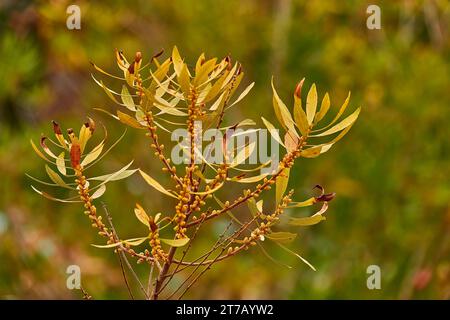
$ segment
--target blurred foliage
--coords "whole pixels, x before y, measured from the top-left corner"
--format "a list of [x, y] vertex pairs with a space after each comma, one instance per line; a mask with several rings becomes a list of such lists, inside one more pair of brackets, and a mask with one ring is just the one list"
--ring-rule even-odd
[[[81, 7], [82, 29], [71, 31], [66, 28], [66, 9], [71, 1], [7, 1], [0, 2], [0, 143], [0, 298], [81, 298], [81, 293], [67, 290], [65, 270], [69, 264], [81, 265], [83, 285], [94, 298], [127, 298], [116, 255], [91, 247], [98, 239], [78, 206], [64, 206], [42, 199], [31, 190], [25, 172], [41, 178], [45, 173], [29, 146], [29, 138], [48, 129], [52, 118], [74, 126], [88, 115], [106, 124], [113, 139], [122, 134], [117, 123], [92, 108], [112, 106], [90, 77], [92, 61], [108, 70], [114, 70], [113, 49], [118, 48], [131, 52], [142, 50], [146, 59], [163, 48], [169, 50], [175, 44], [192, 60], [202, 52], [210, 56], [224, 56], [229, 53], [243, 64], [246, 74], [245, 82], [257, 81], [252, 92], [228, 118], [272, 117], [270, 78], [274, 73], [282, 97], [290, 97], [298, 80], [305, 76], [308, 86], [315, 81], [320, 92], [329, 91], [334, 109], [344, 100], [348, 89], [352, 90], [352, 104], [363, 108], [359, 119], [347, 138], [325, 155], [313, 161], [304, 158], [291, 174], [291, 184], [298, 197], [310, 194], [312, 186], [318, 183], [337, 193], [337, 198], [331, 203], [326, 222], [304, 231], [294, 245], [319, 271], [314, 272], [277, 249], [268, 247], [268, 251], [278, 259], [296, 267], [289, 270], [275, 265], [256, 249], [220, 265], [195, 286], [188, 298], [275, 298], [298, 299], [333, 298], [429, 298], [448, 299], [450, 295], [450, 195], [449, 137], [450, 97], [450, 5], [446, 0], [400, 1], [297, 1], [293, 0], [161, 1], [75, 1]], [[140, 178], [112, 184], [104, 198], [124, 238], [136, 234], [136, 228], [142, 228], [132, 216], [134, 203], [148, 192]], [[118, 147], [103, 163], [104, 172], [120, 168], [133, 154], [137, 163], [150, 172], [155, 164], [148, 160], [148, 142], [130, 130]], [[382, 30], [366, 29], [366, 7], [373, 2], [381, 7]], [[382, 273], [382, 290], [368, 290], [366, 268], [373, 264], [380, 265]], [[152, 194], [144, 199], [143, 206], [165, 209], [164, 200]], [[211, 225], [211, 234], [221, 232], [224, 221]], [[148, 274], [144, 265], [136, 268], [143, 278]]]

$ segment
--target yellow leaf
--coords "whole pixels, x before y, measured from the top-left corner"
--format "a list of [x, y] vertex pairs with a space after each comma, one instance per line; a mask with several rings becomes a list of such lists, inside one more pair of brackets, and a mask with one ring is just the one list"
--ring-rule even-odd
[[329, 109], [330, 105], [330, 100], [329, 95], [330, 94], [326, 93], [323, 98], [319, 112], [315, 115], [314, 122], [314, 123], [318, 123], [327, 113]]
[[46, 158], [46, 156], [39, 150], [31, 139], [30, 138], [30, 142], [34, 151], [36, 152], [38, 156], [45, 160], [50, 162], [50, 160]]
[[54, 171], [47, 165], [45, 165], [45, 168], [48, 175], [52, 181], [62, 187], [66, 188], [71, 189], [58, 174]]
[[277, 93], [274, 86], [273, 79], [272, 77], [272, 82], [271, 82], [273, 93], [273, 105], [275, 112], [276, 115], [280, 123], [287, 131], [291, 131], [296, 135], [297, 135], [296, 131], [294, 127], [294, 122], [290, 113], [288, 109], [284, 103], [280, 98]]
[[138, 204], [136, 204], [136, 208], [134, 210], [136, 216], [139, 221], [148, 227], [150, 227], [149, 221], [149, 217], [143, 208], [143, 207]]
[[183, 64], [180, 73], [177, 78], [178, 78], [178, 82], [186, 98], [189, 96], [190, 90], [190, 79], [188, 71], [187, 66], [186, 64]]
[[354, 123], [358, 117], [361, 109], [359, 106], [359, 108], [354, 111], [354, 112], [339, 123], [335, 125], [329, 129], [319, 134], [314, 135], [317, 137], [319, 137], [333, 134], [346, 128]]
[[298, 147], [299, 140], [294, 134], [290, 132], [286, 132], [284, 139], [284, 141], [286, 148], [288, 152], [291, 152], [297, 149]]
[[86, 156], [81, 163], [81, 166], [85, 166], [97, 159], [101, 153], [104, 145], [103, 142], [98, 145], [89, 153]]
[[177, 199], [178, 198], [167, 190], [160, 184], [154, 179], [147, 174], [141, 170], [139, 168], [139, 171], [142, 176], [147, 183], [154, 188], [164, 194]]
[[264, 121], [263, 122], [269, 131], [269, 132], [274, 139], [281, 145], [285, 147], [285, 146], [282, 141], [279, 135], [278, 131], [269, 121], [262, 117], [260, 118]]
[[257, 176], [254, 176], [246, 178], [240, 178], [236, 177], [230, 178], [228, 180], [237, 182], [242, 183], [254, 183], [259, 181], [266, 177], [269, 174], [265, 173]]
[[134, 101], [128, 90], [126, 86], [124, 85], [122, 88], [121, 97], [122, 101], [126, 108], [132, 111], [136, 111], [136, 107], [135, 106]]
[[290, 225], [299, 226], [308, 226], [317, 224], [326, 219], [323, 215], [327, 210], [328, 208], [328, 203], [324, 202], [321, 209], [316, 213], [310, 217], [296, 218], [291, 217], [289, 223]]
[[184, 63], [176, 46], [174, 46], [172, 53], [172, 61], [174, 65], [175, 73], [176, 71], [177, 76], [180, 76]]
[[276, 181], [276, 204], [279, 204], [281, 201], [288, 185], [290, 170], [289, 168], [285, 168], [277, 178]]
[[299, 98], [297, 103], [294, 106], [294, 117], [297, 128], [299, 128], [300, 131], [303, 136], [307, 138], [308, 134], [309, 127], [306, 115], [301, 105], [301, 102]]
[[99, 185], [101, 186], [93, 193], [91, 197], [92, 199], [96, 199], [100, 197], [105, 193], [106, 189], [106, 185], [104, 183], [103, 185]]
[[344, 102], [338, 112], [338, 113], [335, 117], [325, 128], [327, 128], [334, 124], [340, 117], [345, 111], [349, 103], [350, 98], [351, 94], [351, 92], [349, 92]]
[[230, 108], [241, 101], [250, 91], [253, 87], [255, 83], [254, 82], [247, 86], [242, 92], [236, 100], [237, 101], [235, 101], [227, 107], [227, 109]]
[[129, 115], [118, 110], [117, 113], [117, 115], [119, 119], [119, 121], [131, 127], [139, 129], [143, 129], [144, 127], [134, 118]]
[[313, 84], [310, 89], [307, 95], [306, 106], [306, 113], [309, 126], [313, 123], [314, 117], [316, 113], [317, 103], [317, 93], [316, 86], [317, 85]]
[[66, 175], [65, 157], [65, 153], [63, 151], [58, 157], [56, 160], [56, 164], [58, 169], [58, 171], [64, 175]]

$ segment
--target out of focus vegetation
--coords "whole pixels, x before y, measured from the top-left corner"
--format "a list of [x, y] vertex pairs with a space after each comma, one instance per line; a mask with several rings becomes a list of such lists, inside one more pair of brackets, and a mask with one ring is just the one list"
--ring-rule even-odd
[[[450, 45], [449, 40], [450, 6], [447, 0], [401, 1], [237, 1], [75, 1], [81, 7], [82, 29], [71, 31], [66, 28], [66, 9], [70, 1], [7, 1], [0, 2], [0, 298], [80, 298], [82, 294], [66, 289], [66, 267], [74, 263], [81, 267], [83, 285], [94, 298], [127, 298], [116, 255], [90, 246], [99, 239], [77, 205], [64, 205], [44, 200], [30, 189], [30, 181], [24, 173], [44, 178], [45, 172], [29, 145], [29, 139], [50, 130], [50, 120], [54, 119], [75, 127], [89, 115], [107, 126], [113, 139], [121, 134], [122, 127], [105, 115], [94, 111], [94, 107], [111, 108], [109, 100], [90, 78], [90, 60], [112, 72], [116, 72], [113, 50], [118, 48], [130, 53], [140, 50], [146, 59], [163, 48], [170, 50], [175, 43], [191, 61], [202, 52], [212, 56], [224, 56], [229, 53], [243, 64], [247, 82], [257, 81], [253, 91], [229, 117], [259, 119], [260, 115], [272, 117], [270, 78], [274, 73], [281, 97], [291, 97], [296, 83], [303, 77], [307, 78], [306, 88], [315, 81], [320, 92], [329, 91], [334, 109], [341, 104], [350, 88], [353, 107], [362, 106], [361, 117], [341, 145], [314, 161], [303, 159], [291, 174], [291, 183], [298, 197], [310, 195], [314, 184], [321, 184], [338, 195], [330, 205], [327, 222], [302, 231], [294, 246], [319, 269], [316, 273], [275, 247], [267, 250], [277, 259], [295, 267], [289, 270], [274, 264], [256, 249], [218, 266], [195, 286], [188, 298], [274, 298], [297, 299], [326, 298], [450, 298], [450, 128]], [[110, 208], [122, 237], [133, 236], [141, 225], [134, 219], [132, 209], [138, 198], [147, 208], [164, 209], [165, 203], [149, 191], [137, 176], [111, 186], [103, 199]], [[116, 170], [133, 155], [137, 164], [149, 171], [160, 167], [149, 161], [150, 150], [146, 139], [131, 130], [103, 163], [104, 172]], [[381, 6], [382, 30], [367, 30], [366, 25], [366, 8], [371, 3]], [[379, 264], [382, 272], [382, 290], [368, 290], [366, 286], [366, 267]], [[143, 265], [136, 268], [143, 278], [149, 275]], [[210, 232], [219, 232], [223, 226], [218, 223]]]

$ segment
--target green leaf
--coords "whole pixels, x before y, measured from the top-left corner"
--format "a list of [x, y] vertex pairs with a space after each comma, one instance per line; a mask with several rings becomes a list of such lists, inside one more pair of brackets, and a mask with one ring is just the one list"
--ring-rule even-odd
[[266, 235], [267, 238], [273, 241], [281, 243], [289, 243], [293, 241], [297, 236], [298, 235], [293, 233], [287, 232], [271, 232], [271, 233]]
[[316, 113], [317, 103], [317, 93], [316, 86], [317, 85], [313, 84], [310, 89], [307, 95], [306, 106], [306, 113], [309, 126], [313, 123], [314, 117]]
[[162, 193], [167, 195], [173, 198], [178, 199], [178, 198], [167, 190], [160, 184], [154, 179], [147, 174], [141, 170], [139, 168], [139, 171], [141, 175], [148, 184], [154, 188]]
[[186, 237], [187, 238], [175, 239], [168, 239], [160, 238], [160, 241], [173, 247], [181, 247], [187, 244], [190, 240], [190, 239]]

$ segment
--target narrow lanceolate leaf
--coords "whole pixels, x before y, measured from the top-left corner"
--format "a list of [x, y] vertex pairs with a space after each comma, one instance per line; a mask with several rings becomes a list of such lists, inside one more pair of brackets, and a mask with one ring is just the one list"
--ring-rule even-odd
[[286, 247], [280, 243], [277, 242], [277, 246], [278, 245], [286, 251], [300, 259], [300, 260], [313, 270], [316, 271], [316, 270], [313, 265], [304, 258], [298, 254]]
[[64, 175], [66, 175], [65, 157], [65, 152], [61, 152], [61, 153], [56, 160], [56, 164], [58, 169], [58, 171]]
[[176, 76], [180, 76], [184, 63], [176, 46], [174, 46], [172, 53], [172, 60], [176, 74], [178, 75]]
[[149, 237], [142, 237], [138, 238], [135, 238], [131, 239], [123, 240], [123, 243], [133, 246], [137, 246], [145, 242], [148, 238]]
[[294, 122], [290, 113], [288, 109], [284, 103], [280, 98], [277, 93], [274, 86], [273, 79], [274, 78], [272, 78], [273, 100], [273, 105], [275, 113], [281, 125], [288, 131], [288, 130], [293, 132], [293, 133], [297, 134], [294, 126]]
[[128, 90], [126, 86], [124, 85], [122, 88], [121, 97], [122, 101], [126, 108], [132, 111], [136, 111], [136, 107], [135, 106], [134, 101]]
[[313, 84], [310, 89], [307, 95], [306, 106], [306, 113], [309, 126], [310, 125], [312, 124], [316, 113], [317, 103], [317, 93], [316, 86], [317, 85]]
[[106, 185], [102, 184], [104, 185], [100, 185], [100, 187], [92, 194], [91, 198], [94, 199], [100, 198], [105, 192], [106, 190]]
[[160, 184], [154, 179], [147, 174], [141, 170], [139, 168], [139, 171], [141, 175], [148, 184], [157, 190], [164, 194], [177, 199], [177, 197], [173, 194], [167, 190]]
[[71, 189], [73, 189], [69, 187], [60, 176], [47, 165], [45, 165], [45, 168], [48, 175], [52, 181], [60, 186], [66, 188]]
[[190, 240], [190, 239], [186, 237], [187, 238], [177, 239], [168, 239], [160, 238], [160, 241], [173, 247], [181, 247], [187, 244]]
[[281, 243], [289, 243], [293, 241], [297, 236], [298, 235], [293, 233], [287, 232], [271, 232], [271, 233], [266, 235], [267, 238], [273, 241]]
[[340, 108], [336, 116], [335, 117], [325, 128], [327, 128], [334, 124], [341, 116], [345, 111], [349, 103], [350, 98], [351, 94], [351, 92], [349, 92], [344, 102]]
[[[33, 186], [31, 184], [31, 187], [34, 191], [48, 199], [53, 201], [65, 203], [79, 203], [83, 201], [79, 200], [71, 200], [74, 199], [76, 198], [64, 199], [59, 199], [52, 196], [45, 192], [41, 191], [37, 189]], [[79, 196], [75, 197], [78, 198], [78, 197]]]
[[99, 157], [103, 149], [104, 145], [104, 143], [103, 142], [98, 145], [89, 153], [86, 156], [82, 161], [80, 165], [85, 166], [94, 161]]
[[290, 208], [299, 207], [303, 207], [310, 206], [316, 203], [316, 201], [315, 197], [312, 197], [304, 201], [298, 202], [291, 202], [289, 205]]
[[310, 147], [312, 148], [305, 149], [301, 151], [300, 156], [307, 158], [314, 158], [320, 155], [321, 154], [322, 146], [316, 146], [314, 147]]
[[263, 121], [263, 122], [269, 131], [269, 132], [274, 139], [281, 145], [285, 147], [285, 146], [282, 141], [279, 134], [279, 130], [274, 127], [272, 123], [271, 123], [267, 120], [265, 118], [261, 117], [261, 118]]
[[142, 129], [144, 128], [136, 119], [127, 114], [120, 111], [117, 111], [117, 115], [119, 119], [119, 121], [133, 128]]
[[218, 110], [221, 112], [225, 102], [226, 101], [227, 93], [225, 90], [214, 103], [210, 108], [209, 110], [213, 111]]
[[254, 82], [252, 83], [244, 89], [237, 99], [231, 104], [227, 107], [227, 109], [235, 105], [241, 101], [250, 91], [253, 87], [255, 83]]
[[243, 163], [252, 155], [255, 150], [256, 144], [256, 142], [253, 142], [241, 149], [233, 160], [231, 164], [232, 167], [239, 165]]
[[49, 158], [48, 160], [47, 158], [36, 146], [34, 142], [30, 139], [30, 142], [34, 151], [35, 151], [38, 156], [45, 160], [50, 162]]
[[328, 208], [328, 203], [324, 202], [321, 209], [316, 213], [310, 217], [296, 218], [291, 217], [289, 223], [290, 225], [299, 226], [308, 226], [317, 224], [326, 219], [323, 215], [327, 210]]
[[119, 174], [114, 173], [100, 176], [90, 178], [87, 180], [101, 181], [106, 181], [104, 180], [113, 181], [124, 179], [130, 176], [135, 173], [138, 169], [133, 169], [135, 170], [126, 170], [122, 172]]
[[177, 78], [178, 78], [178, 82], [186, 98], [189, 96], [190, 90], [190, 79], [187, 67], [187, 65], [183, 63], [180, 73]]
[[254, 176], [246, 178], [242, 178], [238, 177], [229, 178], [226, 180], [242, 183], [254, 183], [259, 181], [265, 178], [268, 174], [266, 173], [255, 176]]
[[350, 115], [340, 122], [329, 129], [319, 134], [314, 135], [318, 137], [319, 137], [333, 134], [342, 130], [353, 124], [355, 122], [359, 115], [361, 109], [360, 107], [357, 109]]
[[149, 221], [149, 217], [143, 208], [138, 204], [136, 204], [136, 208], [134, 210], [136, 216], [139, 221], [148, 227], [150, 227]]
[[330, 107], [330, 100], [329, 95], [330, 94], [326, 93], [323, 98], [319, 112], [315, 115], [314, 122], [314, 123], [318, 123], [319, 121], [323, 119], [323, 118], [327, 113]]
[[199, 64], [196, 65], [196, 73], [194, 81], [194, 86], [198, 86], [205, 82], [208, 78], [209, 73], [215, 68], [216, 64], [217, 58], [213, 58], [203, 63]]
[[304, 137], [307, 137], [308, 135], [309, 126], [305, 111], [303, 109], [301, 105], [301, 101], [300, 99], [296, 97], [296, 102], [294, 106], [294, 117], [296, 125], [299, 129], [301, 133]]
[[290, 170], [289, 168], [285, 168], [276, 180], [276, 204], [279, 204], [281, 201], [287, 188], [289, 179]]

